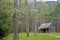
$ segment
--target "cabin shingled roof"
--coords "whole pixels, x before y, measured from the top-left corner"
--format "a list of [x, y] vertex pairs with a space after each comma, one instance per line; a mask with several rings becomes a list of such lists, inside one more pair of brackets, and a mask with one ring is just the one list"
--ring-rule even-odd
[[53, 23], [44, 23], [39, 27], [37, 28], [39, 29], [47, 28]]

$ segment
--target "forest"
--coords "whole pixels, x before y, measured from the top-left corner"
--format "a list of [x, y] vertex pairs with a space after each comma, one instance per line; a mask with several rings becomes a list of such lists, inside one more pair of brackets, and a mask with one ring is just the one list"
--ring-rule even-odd
[[[55, 1], [50, 1], [50, 4], [49, 1], [45, 2], [41, 1], [43, 0], [37, 2], [36, 0], [30, 1], [32, 0], [0, 0], [0, 40], [1, 40], [5, 37], [8, 36], [8, 35], [13, 33], [14, 37], [14, 40], [18, 40], [18, 36], [16, 36], [20, 33], [27, 33], [27, 37], [31, 36], [28, 34], [30, 33], [34, 33], [34, 36], [36, 36], [38, 32], [39, 34], [40, 32], [38, 28], [43, 24], [46, 23], [51, 23], [54, 25], [55, 29], [55, 33], [60, 33], [60, 4], [59, 0]], [[49, 24], [47, 24], [47, 25], [48, 25]], [[53, 28], [53, 27], [52, 26], [52, 28]], [[44, 31], [45, 33], [45, 30]], [[27, 40], [28, 40], [28, 39], [27, 38]]]

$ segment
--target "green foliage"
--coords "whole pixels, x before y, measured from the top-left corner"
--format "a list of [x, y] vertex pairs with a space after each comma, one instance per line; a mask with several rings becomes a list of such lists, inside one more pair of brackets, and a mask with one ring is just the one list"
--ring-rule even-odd
[[[51, 18], [52, 18], [50, 14], [51, 13], [51, 7], [45, 3], [43, 2], [40, 3], [40, 6], [37, 7], [37, 10], [38, 10], [38, 20], [39, 18], [43, 18], [39, 20], [42, 20], [42, 19], [45, 20], [45, 22], [47, 21], [47, 22], [49, 22]], [[49, 19], [49, 20], [48, 19]], [[48, 20], [48, 21], [47, 20]]]
[[54, 11], [56, 12], [54, 13], [60, 13], [60, 3], [57, 3], [57, 4]]
[[0, 38], [2, 38], [6, 36], [10, 33], [11, 33], [12, 27], [12, 20], [11, 11], [11, 7], [12, 3], [11, 2], [3, 1], [4, 0], [0, 1]]
[[60, 3], [57, 3], [54, 9], [54, 11], [53, 9], [51, 15], [53, 15], [57, 16], [60, 12]]
[[60, 3], [57, 3], [56, 7], [55, 8], [51, 14], [52, 15], [53, 15], [55, 20], [57, 20], [55, 22], [57, 30], [55, 31], [60, 32], [59, 29], [60, 31], [60, 21], [59, 23], [60, 19]]

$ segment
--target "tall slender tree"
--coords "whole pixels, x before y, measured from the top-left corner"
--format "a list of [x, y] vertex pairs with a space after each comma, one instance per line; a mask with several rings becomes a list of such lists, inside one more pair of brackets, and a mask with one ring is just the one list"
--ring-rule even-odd
[[18, 4], [18, 0], [14, 0], [14, 8], [13, 19], [13, 40], [18, 40], [18, 24], [17, 21], [18, 23], [17, 16], [17, 10]]
[[28, 12], [27, 6], [28, 8], [28, 0], [25, 0], [25, 7], [27, 10], [25, 11], [25, 15], [26, 27], [27, 37], [29, 37], [29, 19]]
[[35, 8], [34, 14], [34, 18], [35, 22], [34, 20], [35, 25], [34, 23], [35, 27], [35, 37], [37, 33], [37, 17], [36, 13], [37, 15], [36, 4], [36, 0], [34, 0], [34, 10]]

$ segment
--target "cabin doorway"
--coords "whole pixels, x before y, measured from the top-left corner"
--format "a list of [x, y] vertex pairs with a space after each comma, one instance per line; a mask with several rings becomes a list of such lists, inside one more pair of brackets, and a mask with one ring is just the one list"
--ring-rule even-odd
[[45, 33], [49, 32], [49, 29], [48, 28], [43, 28], [45, 29], [41, 29], [39, 30], [43, 33]]

